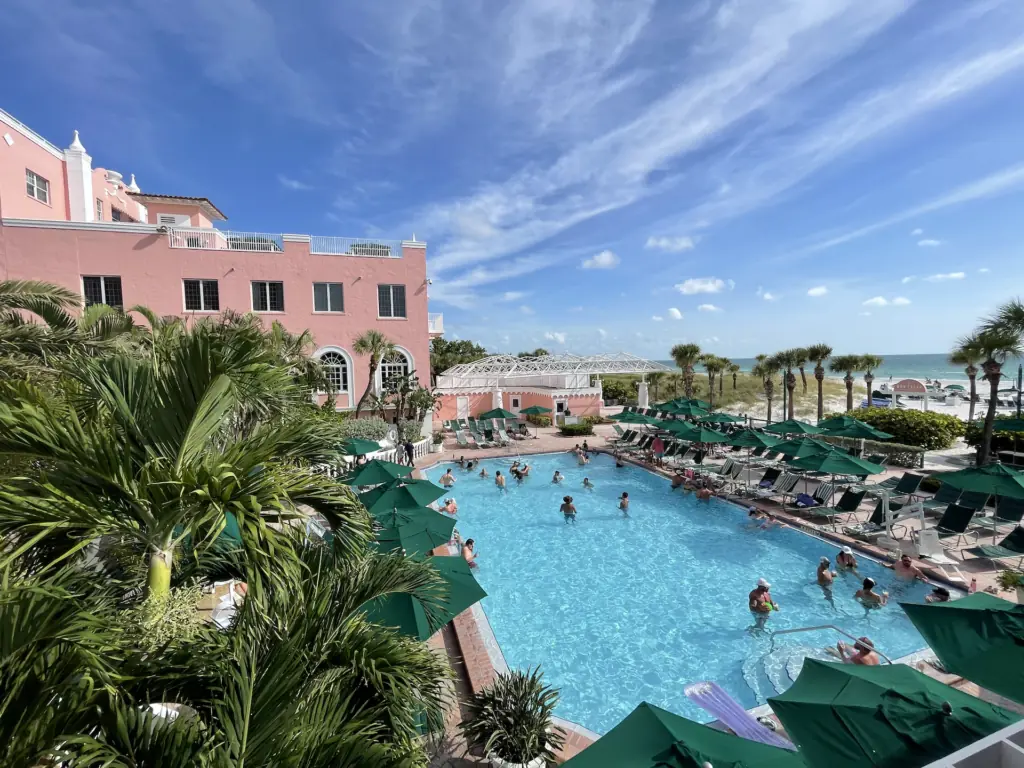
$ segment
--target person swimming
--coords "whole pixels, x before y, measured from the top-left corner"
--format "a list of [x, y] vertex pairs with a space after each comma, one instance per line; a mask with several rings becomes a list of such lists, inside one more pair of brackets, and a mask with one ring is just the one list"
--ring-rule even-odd
[[579, 466], [583, 466], [589, 464], [590, 460], [586, 454], [581, 451], [578, 455], [577, 461]]
[[883, 592], [880, 595], [874, 592], [875, 583], [873, 579], [869, 578], [865, 578], [862, 584], [862, 588], [855, 593], [854, 597], [867, 607], [880, 607], [886, 605], [888, 600], [888, 592]]
[[702, 487], [696, 491], [696, 496], [699, 501], [703, 501], [709, 503], [712, 496], [716, 495], [714, 491], [710, 488], [706, 487]]
[[554, 474], [551, 482], [555, 484], [560, 484], [564, 478], [564, 477], [559, 470], [555, 470]]
[[465, 471], [472, 471], [476, 463], [472, 460], [469, 460], [466, 465], [465, 469], [467, 470]]
[[443, 511], [453, 516], [457, 514], [458, 508], [457, 504], [454, 498], [449, 498], [444, 501]]
[[480, 478], [485, 478], [489, 477], [487, 472], [486, 467], [481, 467], [481, 469], [479, 475]]
[[585, 477], [582, 484], [585, 489], [592, 490], [596, 487], [594, 485], [589, 479], [589, 477]]
[[880, 664], [880, 658], [874, 648], [873, 643], [867, 636], [861, 636], [855, 643], [852, 648], [841, 640], [836, 646], [839, 656], [843, 661], [857, 665], [875, 666]]
[[571, 522], [575, 525], [577, 511], [573, 503], [573, 499], [570, 495], [563, 497], [563, 503], [560, 507], [560, 510], [563, 514], [565, 523]]
[[683, 486], [685, 478], [682, 474], [676, 473], [671, 479], [671, 490], [675, 490]]
[[620, 497], [618, 507], [623, 513], [624, 518], [630, 516], [628, 511], [629, 507], [629, 500], [627, 492], [623, 492]]
[[520, 471], [522, 477], [524, 478], [528, 476], [530, 471], [530, 466], [528, 463], [523, 465]]

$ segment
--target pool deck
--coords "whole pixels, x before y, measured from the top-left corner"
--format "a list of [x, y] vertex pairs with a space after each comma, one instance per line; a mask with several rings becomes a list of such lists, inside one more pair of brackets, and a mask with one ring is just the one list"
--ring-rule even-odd
[[[480, 607], [476, 606], [456, 617], [450, 625], [430, 639], [431, 646], [448, 654], [458, 678], [455, 685], [456, 698], [462, 700], [490, 684], [498, 673], [507, 668]], [[555, 427], [533, 429], [537, 436], [517, 441], [505, 448], [460, 448], [453, 439], [446, 439], [443, 453], [424, 456], [416, 462], [417, 470], [426, 469], [440, 462], [453, 461], [464, 455], [467, 459], [502, 458], [510, 459], [520, 455], [565, 452], [584, 439], [559, 436]], [[775, 502], [724, 495], [720, 497], [747, 506], [753, 505], [771, 513], [783, 523], [841, 546], [848, 545], [858, 552], [885, 563], [891, 563], [897, 558], [894, 552], [844, 535], [828, 526], [817, 525], [785, 510]], [[458, 731], [460, 705], [456, 704], [450, 714], [448, 732], [431, 763], [432, 768], [456, 768], [487, 763], [481, 756], [471, 755]], [[974, 558], [963, 561], [962, 550], [972, 546], [973, 542], [961, 547], [947, 547], [950, 556], [959, 555], [956, 565], [968, 580], [976, 577], [979, 590], [995, 589], [997, 569], [987, 560]], [[927, 662], [918, 660], [913, 665], [934, 677], [982, 698], [1024, 713], [1024, 709], [961, 678], [941, 673]], [[597, 735], [577, 725], [560, 720], [559, 725], [566, 729], [566, 743], [559, 755], [559, 762], [567, 760], [591, 744]], [[949, 580], [956, 576], [927, 561], [916, 560], [915, 564], [932, 580], [962, 589], [967, 586]], [[594, 426], [595, 436], [586, 439], [592, 450], [611, 453], [609, 440], [616, 437], [611, 425]], [[673, 473], [625, 455], [625, 461], [669, 478]], [[857, 519], [862, 521], [869, 507], [868, 498], [858, 511], [837, 522], [836, 529]], [[878, 481], [890, 476], [900, 477], [906, 469], [894, 468], [872, 479]], [[1013, 601], [1012, 593], [1000, 592], [1001, 597]], [[438, 548], [435, 554], [451, 554], [443, 548]], [[917, 527], [917, 520], [909, 520], [908, 527]]]

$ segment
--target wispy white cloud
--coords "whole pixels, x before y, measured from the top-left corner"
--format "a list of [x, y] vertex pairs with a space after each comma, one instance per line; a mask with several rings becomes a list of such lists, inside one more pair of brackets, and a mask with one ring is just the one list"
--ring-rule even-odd
[[965, 272], [959, 271], [960, 272], [940, 273], [926, 277], [925, 279], [932, 282], [937, 282], [953, 280], [960, 280], [965, 278]]
[[906, 276], [901, 279], [901, 283], [903, 284], [907, 284], [912, 282], [916, 280], [916, 276], [910, 275], [912, 276]]
[[683, 313], [679, 309], [674, 307], [669, 307], [668, 312], [669, 316], [676, 320], [683, 320]]
[[873, 314], [869, 311], [861, 311], [863, 312], [858, 312], [859, 316], [865, 317], [869, 317]]
[[924, 231], [924, 230], [920, 228], [916, 228], [911, 232], [911, 236], [918, 236], [923, 235]]
[[675, 287], [679, 292], [685, 295], [690, 295], [704, 293], [720, 293], [726, 286], [726, 282], [718, 278], [712, 277], [705, 278], [691, 278], [687, 279], [681, 283], [676, 284]]
[[522, 305], [518, 308], [522, 314], [531, 315], [535, 314], [534, 309], [528, 305]]
[[896, 297], [890, 302], [894, 306], [905, 306], [911, 304], [910, 298], [902, 297]]
[[723, 311], [721, 308], [713, 304], [700, 304], [697, 309], [701, 312], [719, 312]]
[[921, 247], [936, 247], [941, 245], [942, 241], [935, 239], [923, 239], [918, 241], [917, 245]]
[[295, 191], [306, 191], [314, 189], [311, 185], [296, 179], [287, 176], [283, 174], [279, 174], [277, 178], [280, 184], [287, 189]]
[[880, 307], [888, 305], [888, 300], [881, 296], [876, 296], [863, 302], [863, 306], [871, 306]]
[[564, 346], [567, 338], [567, 334], [563, 332], [554, 332], [550, 331], [544, 333], [544, 340], [553, 341]]
[[676, 253], [691, 250], [695, 247], [695, 242], [690, 236], [668, 237], [661, 237], [649, 236], [645, 244], [645, 248], [658, 250]]
[[656, 315], [655, 315], [651, 317], [652, 321], [657, 322], [661, 322], [663, 321], [663, 317]]
[[770, 292], [766, 291], [762, 293], [762, 299], [766, 301], [774, 301], [780, 298]]
[[526, 292], [520, 291], [505, 291], [501, 296], [501, 301], [506, 302], [516, 301], [522, 299], [527, 295]]
[[828, 294], [828, 290], [827, 286], [821, 285], [810, 288], [807, 292], [807, 295], [813, 297], [820, 297]]
[[605, 329], [599, 328], [595, 328], [596, 331], [603, 340], [607, 337], [607, 332]]
[[979, 274], [980, 273], [989, 273], [990, 269], [986, 267], [983, 267], [978, 269]]
[[604, 250], [586, 259], [581, 263], [582, 269], [610, 269], [615, 267], [621, 262], [619, 258], [612, 250]]

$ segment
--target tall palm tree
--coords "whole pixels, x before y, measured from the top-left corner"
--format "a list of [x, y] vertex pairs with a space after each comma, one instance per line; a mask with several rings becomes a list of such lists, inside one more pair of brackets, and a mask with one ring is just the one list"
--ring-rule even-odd
[[965, 366], [965, 373], [969, 379], [970, 389], [970, 399], [968, 421], [972, 422], [974, 418], [977, 393], [977, 386], [976, 382], [978, 371], [977, 364], [982, 361], [982, 357], [974, 344], [966, 343], [962, 340], [950, 354], [949, 359], [951, 363]]
[[789, 349], [778, 353], [775, 357], [784, 374], [784, 384], [787, 397], [786, 403], [787, 405], [786, 417], [791, 420], [794, 418], [794, 397], [796, 385], [796, 377], [792, 370], [800, 363], [800, 353], [803, 350], [793, 349]]
[[65, 401], [48, 397], [31, 385], [0, 392], [0, 453], [38, 461], [47, 467], [45, 475], [11, 478], [0, 482], [0, 539], [5, 540], [8, 559], [30, 547], [62, 537], [75, 540], [74, 552], [105, 535], [131, 543], [146, 562], [148, 594], [157, 598], [168, 594], [176, 552], [188, 541], [200, 552], [212, 546], [233, 517], [247, 558], [273, 572], [280, 534], [276, 524], [304, 518], [299, 505], [313, 508], [337, 525], [336, 542], [350, 552], [368, 536], [370, 523], [349, 490], [302, 467], [336, 459], [337, 427], [325, 421], [305, 418], [300, 407], [309, 397], [267, 350], [263, 336], [255, 331], [220, 334], [212, 324], [198, 324], [160, 358], [123, 354], [74, 360], [61, 371], [73, 384], [74, 394]]
[[817, 420], [822, 421], [824, 413], [823, 392], [823, 383], [825, 375], [824, 363], [832, 356], [833, 349], [826, 344], [816, 344], [806, 348], [807, 358], [815, 363], [814, 374], [817, 384]]
[[881, 367], [884, 362], [883, 358], [879, 356], [870, 354], [861, 355], [861, 365], [863, 370], [865, 370], [864, 378], [867, 390], [867, 399], [869, 407], [872, 405], [872, 396], [874, 376], [873, 371]]
[[732, 363], [728, 358], [719, 358], [720, 367], [718, 379], [719, 383], [719, 395], [724, 397], [724, 381], [726, 373], [730, 372]]
[[758, 355], [756, 364], [751, 370], [752, 375], [759, 376], [762, 380], [767, 403], [767, 422], [772, 423], [772, 408], [774, 392], [774, 382], [773, 377], [779, 372], [780, 368], [778, 360], [774, 357], [769, 357], [765, 355]]
[[659, 402], [659, 388], [662, 381], [667, 374], [662, 372], [647, 373], [647, 379], [652, 391], [652, 397], [654, 402]]
[[834, 372], [845, 372], [844, 382], [846, 386], [847, 395], [846, 411], [853, 411], [853, 390], [854, 380], [853, 373], [864, 370], [862, 356], [858, 355], [845, 355], [832, 358], [830, 365], [830, 370]]
[[1001, 310], [972, 335], [959, 341], [958, 346], [967, 348], [980, 359], [984, 378], [990, 385], [989, 399], [984, 424], [982, 441], [977, 454], [977, 465], [988, 464], [991, 453], [991, 444], [998, 401], [998, 389], [1002, 374], [1002, 367], [1009, 357], [1018, 357], [1024, 354], [1024, 345], [1021, 341], [1021, 335], [1011, 322], [1001, 322], [1009, 319]]
[[709, 382], [709, 403], [713, 409], [714, 401], [714, 378], [718, 366], [716, 356], [710, 353], [705, 353], [701, 355], [699, 362], [704, 366]]
[[799, 347], [793, 349], [796, 367], [798, 368], [800, 374], [802, 385], [802, 393], [806, 396], [807, 388], [807, 381], [805, 369], [809, 357], [807, 348]]
[[355, 415], [358, 418], [362, 409], [374, 386], [376, 373], [382, 361], [396, 352], [395, 344], [381, 332], [371, 328], [358, 337], [353, 344], [353, 349], [356, 354], [369, 356], [368, 377], [367, 385], [357, 404]]
[[730, 363], [728, 370], [732, 377], [734, 392], [737, 388], [737, 380], [738, 374], [741, 369], [739, 365], [735, 363]]
[[699, 345], [691, 343], [674, 345], [671, 350], [671, 355], [675, 363], [680, 369], [683, 377], [684, 393], [687, 398], [693, 398], [693, 383], [694, 367], [700, 359], [701, 353]]

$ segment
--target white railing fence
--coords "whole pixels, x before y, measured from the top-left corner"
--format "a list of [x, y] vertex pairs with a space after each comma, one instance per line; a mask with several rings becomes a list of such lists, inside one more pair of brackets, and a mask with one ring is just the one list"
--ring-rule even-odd
[[[403, 446], [394, 446], [366, 455], [367, 460], [377, 459], [399, 463], [403, 463], [405, 459], [405, 452]], [[314, 472], [334, 478], [344, 477], [350, 468], [343, 464], [334, 465], [330, 464], [320, 464], [312, 468]], [[425, 438], [413, 443], [414, 447], [414, 459], [420, 458], [428, 454], [433, 439]]]
[[431, 333], [443, 334], [444, 332], [443, 313], [428, 313], [428, 332]]
[[356, 256], [376, 258], [402, 258], [402, 246], [400, 240], [382, 240], [328, 236], [312, 236], [310, 240], [310, 253], [318, 255], [337, 255]]
[[230, 231], [202, 228], [185, 228], [175, 227], [168, 230], [170, 247], [177, 248], [216, 250], [229, 250], [279, 253], [285, 251], [282, 234]]

